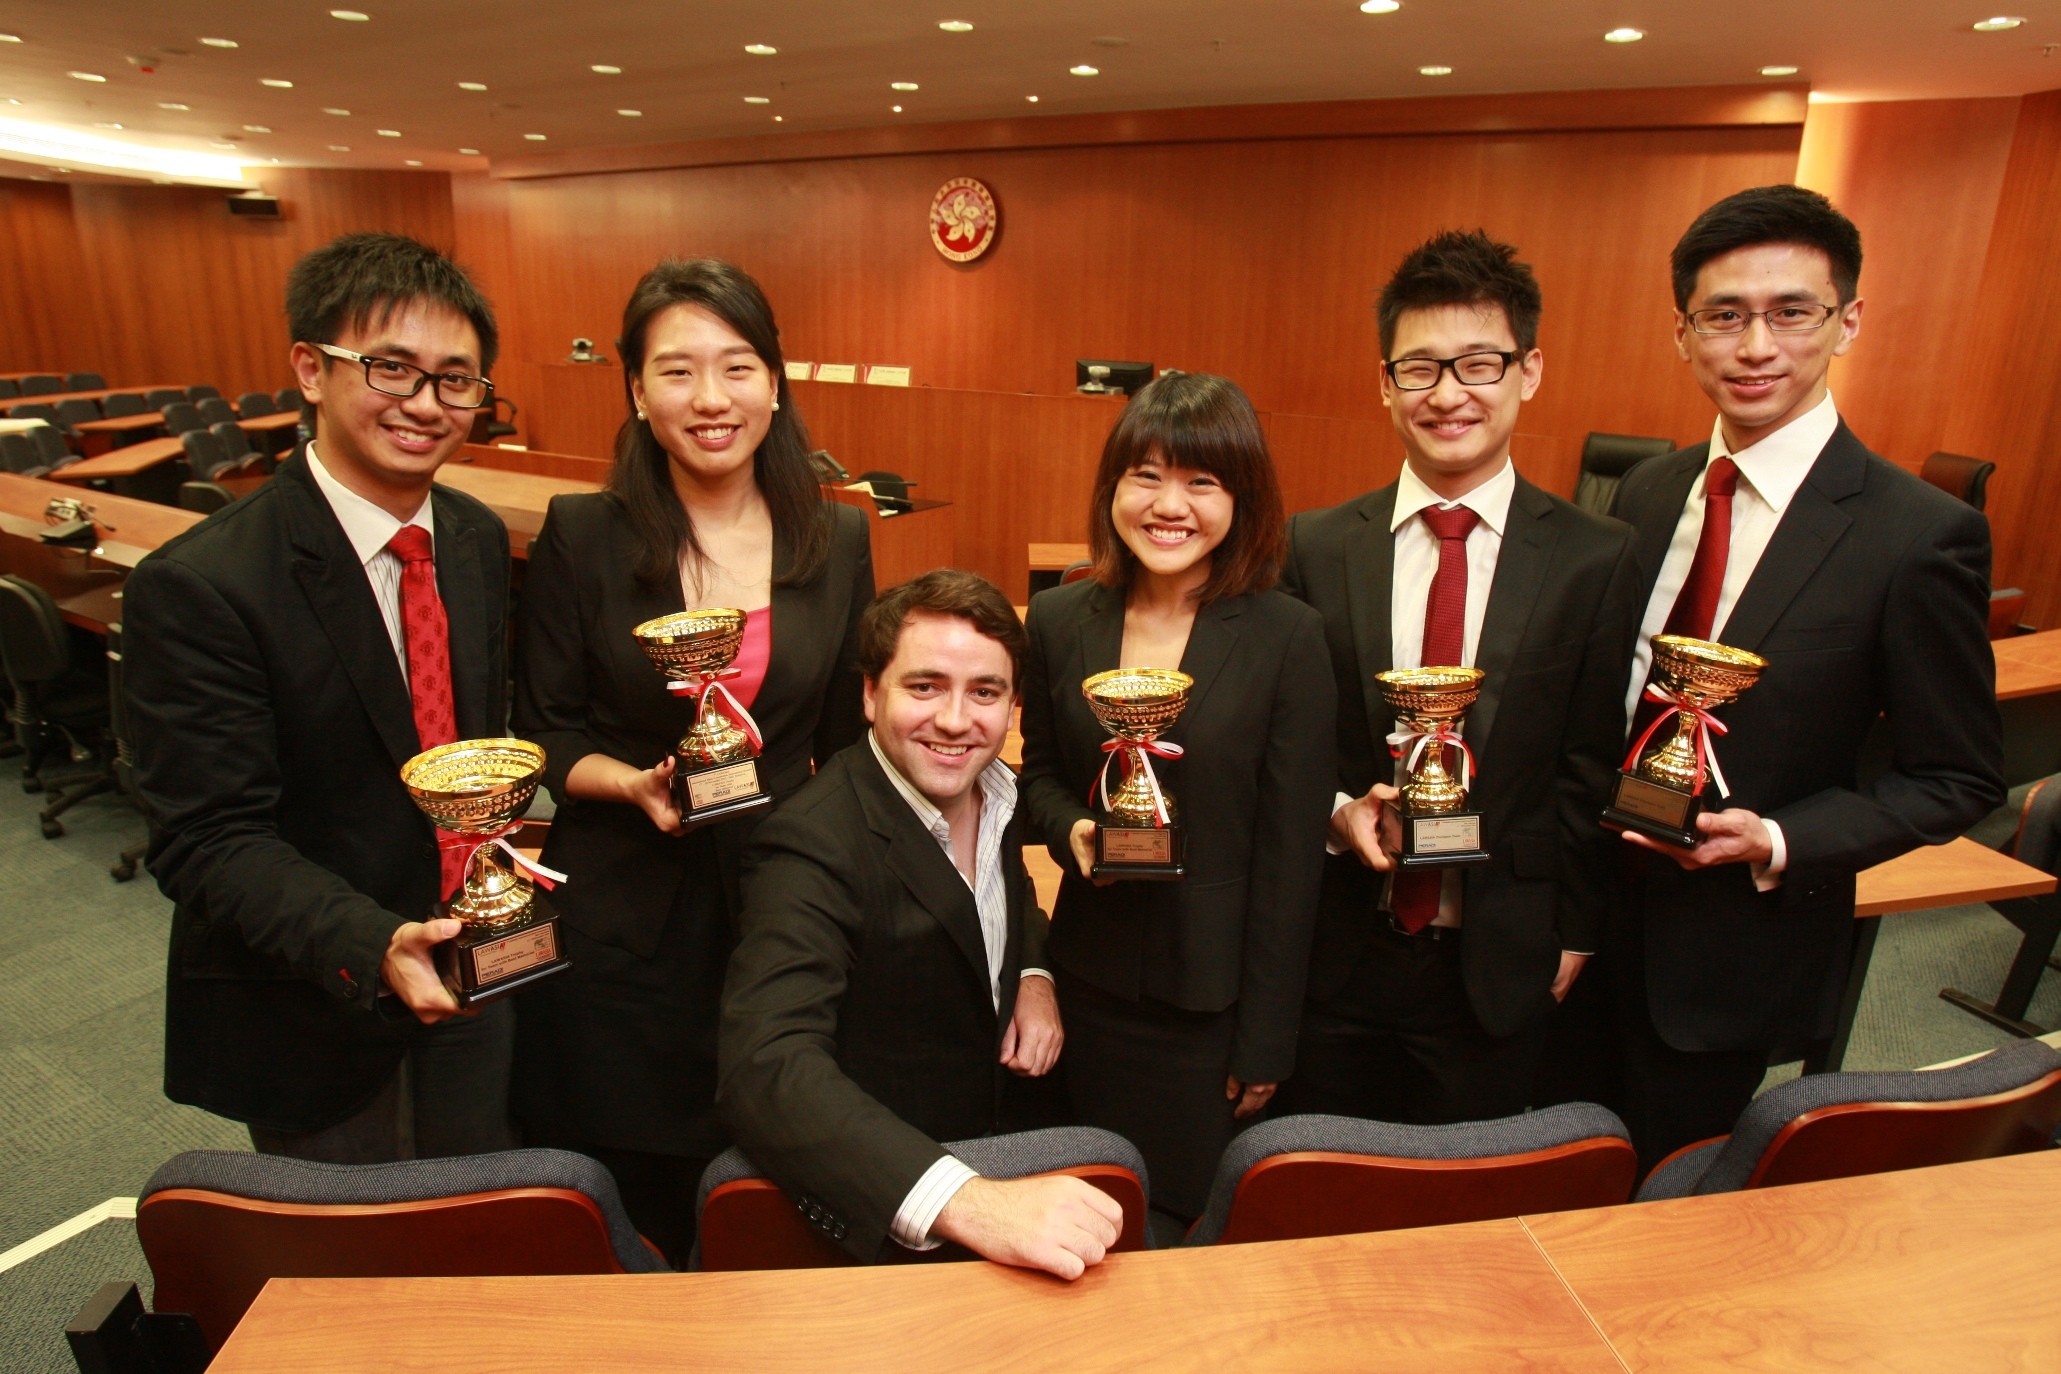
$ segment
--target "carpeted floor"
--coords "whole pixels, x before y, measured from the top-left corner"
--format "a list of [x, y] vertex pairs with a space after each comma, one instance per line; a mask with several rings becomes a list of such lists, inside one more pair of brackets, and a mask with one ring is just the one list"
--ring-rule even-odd
[[[39, 836], [34, 817], [40, 800], [20, 792], [13, 761], [0, 764], [0, 1159], [0, 1252], [111, 1198], [135, 1195], [159, 1163], [184, 1149], [248, 1147], [242, 1127], [166, 1102], [160, 1090], [162, 971], [170, 907], [146, 875], [129, 884], [113, 883], [106, 872], [121, 849], [141, 838], [141, 819], [116, 798], [93, 799], [67, 815], [68, 836], [49, 842]], [[1993, 997], [2018, 939], [2016, 930], [1986, 906], [1943, 909], [1886, 918], [1847, 1061], [1853, 1069], [1912, 1067], [2004, 1044], [2008, 1037], [1938, 999], [1942, 985]], [[0, 1368], [18, 1374], [73, 1370], [61, 1329], [98, 1285], [111, 1279], [136, 1280], [149, 1300], [149, 1274], [128, 1221], [106, 1222], [0, 1275]], [[2048, 977], [2032, 1007], [2032, 1020], [2049, 1027], [2061, 1021], [2061, 975]], [[1977, 832], [1992, 843], [2009, 833], [2005, 823]], [[1771, 1071], [1770, 1082], [1794, 1075], [1795, 1065]]]

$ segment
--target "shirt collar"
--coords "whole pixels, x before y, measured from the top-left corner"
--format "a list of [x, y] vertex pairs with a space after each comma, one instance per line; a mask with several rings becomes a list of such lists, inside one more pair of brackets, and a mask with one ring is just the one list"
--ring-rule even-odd
[[1756, 493], [1777, 513], [1783, 513], [1839, 425], [1839, 416], [1829, 389], [1826, 396], [1809, 412], [1735, 454], [1729, 451], [1723, 433], [1722, 416], [1714, 425], [1708, 457], [1729, 456]]
[[341, 483], [319, 459], [314, 445], [311, 441], [306, 448], [309, 469], [363, 565], [383, 550], [403, 525], [418, 525], [430, 533], [434, 544], [432, 501], [426, 496], [420, 508], [409, 520], [403, 521]]
[[[875, 758], [891, 783], [910, 807], [925, 830], [942, 839], [950, 836], [941, 811], [905, 778], [884, 752], [875, 733], [869, 728], [866, 737]], [[1017, 797], [1017, 781], [1013, 772], [1003, 763], [998, 755], [983, 771], [979, 779], [984, 805], [990, 808], [989, 820], [998, 816], [1004, 824], [1013, 812]], [[941, 827], [947, 832], [940, 836]]]
[[1456, 501], [1448, 502], [1430, 489], [1405, 461], [1398, 485], [1395, 507], [1390, 526], [1392, 533], [1421, 510], [1434, 505], [1446, 510], [1459, 505], [1473, 510], [1499, 538], [1503, 534], [1515, 483], [1514, 465], [1506, 455], [1504, 463], [1496, 475], [1468, 492]]

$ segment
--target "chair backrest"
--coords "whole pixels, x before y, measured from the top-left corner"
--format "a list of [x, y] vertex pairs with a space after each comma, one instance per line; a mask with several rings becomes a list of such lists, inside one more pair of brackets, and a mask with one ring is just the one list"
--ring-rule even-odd
[[1445, 1126], [1412, 1126], [1325, 1115], [1288, 1116], [1254, 1126], [1234, 1139], [1220, 1162], [1206, 1209], [1183, 1243], [1191, 1246], [1360, 1233], [1494, 1219], [1532, 1213], [1616, 1205], [1629, 1199], [1637, 1163], [1625, 1126], [1611, 1111], [1593, 1104], [1572, 1102], [1504, 1119]]
[[194, 1315], [212, 1348], [218, 1349], [268, 1279], [275, 1277], [417, 1277], [658, 1272], [667, 1268], [634, 1232], [607, 1169], [587, 1157], [558, 1150], [524, 1149], [473, 1156], [351, 1166], [229, 1151], [200, 1151], [176, 1156], [151, 1177], [137, 1208], [136, 1231], [155, 1278], [154, 1308]]
[[234, 466], [235, 461], [223, 451], [219, 440], [206, 429], [191, 429], [179, 435], [191, 472], [198, 478], [212, 481], [228, 468]]
[[27, 436], [37, 449], [44, 467], [54, 469], [76, 460], [77, 456], [70, 451], [61, 432], [53, 426], [43, 425], [27, 431]]
[[1924, 461], [1919, 475], [1922, 479], [1979, 510], [1984, 508], [1986, 500], [1986, 482], [1997, 466], [1992, 462], [1942, 451], [1935, 451]]
[[241, 417], [247, 419], [276, 413], [279, 408], [275, 403], [274, 397], [269, 393], [252, 391], [243, 393], [237, 398], [236, 407]]
[[225, 455], [241, 461], [244, 456], [256, 451], [250, 440], [248, 432], [242, 429], [235, 420], [222, 420], [208, 424], [208, 430], [221, 445]]
[[218, 396], [210, 396], [197, 399], [194, 403], [203, 420], [211, 426], [223, 422], [234, 423], [238, 417], [234, 408], [225, 400]]
[[1060, 579], [1061, 584], [1069, 583], [1091, 577], [1094, 571], [1093, 561], [1083, 559], [1071, 563], [1061, 572]]
[[25, 402], [15, 404], [8, 409], [8, 418], [19, 419], [42, 419], [54, 426], [61, 423], [56, 407], [48, 402]]
[[1648, 458], [1674, 451], [1677, 445], [1670, 439], [1591, 432], [1586, 437], [1582, 451], [1580, 472], [1574, 496], [1575, 504], [1586, 510], [1607, 515], [1623, 478], [1634, 466]]
[[52, 598], [42, 588], [12, 574], [0, 576], [0, 660], [8, 677], [18, 684], [37, 684], [52, 681], [62, 676], [70, 667], [70, 645], [61, 616]]
[[108, 418], [149, 413], [151, 408], [146, 402], [144, 396], [138, 393], [116, 393], [102, 398], [100, 403], [102, 414]]
[[302, 408], [303, 398], [299, 387], [288, 387], [280, 389], [273, 394], [278, 410], [291, 410], [297, 412]]
[[210, 514], [231, 504], [236, 498], [235, 493], [213, 481], [195, 480], [185, 482], [180, 485], [177, 496], [177, 504], [179, 508], [204, 514]]
[[0, 435], [0, 467], [11, 473], [22, 474], [45, 466], [34, 443], [25, 433], [11, 432]]
[[0, 377], [0, 399], [9, 399], [18, 397], [22, 394], [18, 381], [12, 378]]
[[186, 402], [184, 391], [176, 388], [158, 388], [149, 390], [144, 394], [149, 409], [161, 411], [167, 404]]
[[21, 395], [55, 394], [66, 390], [62, 376], [53, 374], [36, 374], [21, 378], [19, 382]]
[[[858, 1262], [846, 1251], [808, 1224], [794, 1201], [774, 1183], [760, 1174], [740, 1150], [732, 1149], [712, 1162], [701, 1178], [698, 1196], [699, 1225], [694, 1267], [703, 1271], [838, 1267]], [[945, 1144], [944, 1148], [984, 1177], [1002, 1179], [1061, 1173], [1082, 1179], [1115, 1199], [1123, 1209], [1124, 1223], [1112, 1252], [1142, 1250], [1150, 1246], [1146, 1217], [1148, 1188], [1145, 1164], [1135, 1148], [1121, 1137], [1094, 1127], [1063, 1127]]]
[[220, 390], [210, 385], [200, 384], [186, 386], [185, 391], [186, 400], [196, 403], [207, 398], [220, 398]]
[[55, 403], [56, 414], [63, 425], [69, 427], [103, 418], [101, 407], [91, 398], [73, 397]]
[[863, 473], [855, 480], [870, 483], [874, 496], [904, 500], [908, 499], [909, 482], [899, 474], [882, 470]]
[[195, 405], [182, 400], [165, 403], [160, 411], [169, 434], [177, 436], [193, 430], [203, 430], [206, 424]]
[[64, 390], [71, 391], [101, 390], [108, 387], [103, 375], [92, 372], [75, 372], [66, 375], [64, 379]]
[[2013, 588], [1992, 589], [1988, 617], [1988, 636], [1992, 641], [2015, 637], [2019, 632], [2020, 617], [2024, 614], [2027, 597], [2023, 589]]

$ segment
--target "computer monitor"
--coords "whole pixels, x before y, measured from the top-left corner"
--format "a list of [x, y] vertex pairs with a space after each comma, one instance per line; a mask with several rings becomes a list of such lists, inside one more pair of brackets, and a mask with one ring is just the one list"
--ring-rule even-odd
[[1154, 378], [1155, 370], [1153, 363], [1086, 359], [1078, 359], [1076, 363], [1076, 390], [1088, 394], [1133, 394]]

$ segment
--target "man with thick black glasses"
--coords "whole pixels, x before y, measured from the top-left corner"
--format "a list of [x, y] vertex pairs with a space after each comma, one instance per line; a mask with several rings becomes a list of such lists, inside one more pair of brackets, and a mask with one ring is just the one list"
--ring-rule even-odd
[[[1716, 714], [1728, 731], [1715, 741], [1728, 794], [1705, 802], [1699, 846], [1683, 850], [1628, 832], [1624, 899], [1607, 924], [1602, 966], [1618, 1006], [1629, 1127], [1646, 1168], [1681, 1146], [1729, 1132], [1775, 1056], [1796, 1056], [1830, 1035], [1852, 955], [1855, 873], [1917, 847], [1951, 840], [2003, 800], [2000, 727], [1986, 630], [1991, 548], [1985, 517], [1869, 451], [1841, 420], [1826, 383], [1831, 360], [1852, 348], [1862, 319], [1860, 232], [1827, 199], [1789, 184], [1744, 190], [1703, 212], [1672, 251], [1676, 347], [1719, 412], [1710, 442], [1645, 462], [1625, 477], [1614, 510], [1637, 530], [1645, 613], [1619, 722], [1642, 729], [1661, 704], [1645, 696], [1654, 634], [1681, 634], [1754, 652], [1769, 661], [1752, 688]], [[1892, 761], [1878, 777], [1859, 777], [1862, 744], [1881, 722]]]
[[[1596, 823], [1622, 743], [1621, 701], [1639, 601], [1629, 529], [1544, 492], [1517, 474], [1509, 449], [1522, 404], [1540, 385], [1544, 360], [1536, 345], [1542, 295], [1529, 267], [1484, 234], [1444, 233], [1410, 252], [1381, 293], [1377, 316], [1385, 360], [1380, 390], [1407, 456], [1398, 482], [1332, 509], [1301, 513], [1292, 520], [1283, 587], [1322, 611], [1338, 692], [1339, 781], [1295, 1074], [1280, 1090], [1279, 1109], [1437, 1124], [1512, 1115], [1528, 1107], [1546, 1022], [1594, 950], [1613, 841]], [[1395, 785], [1417, 746], [1384, 703], [1377, 673], [1417, 667], [1471, 667], [1484, 673], [1461, 733], [1472, 760], [1468, 809], [1481, 812], [1482, 862], [1463, 867], [1403, 868], [1396, 863]]]
[[165, 1093], [246, 1124], [257, 1150], [348, 1164], [480, 1152], [513, 1145], [506, 1105], [513, 1021], [507, 1002], [462, 1017], [434, 968], [432, 949], [459, 929], [433, 909], [456, 885], [458, 854], [445, 851], [399, 781], [400, 765], [420, 750], [458, 739], [505, 735], [508, 544], [503, 524], [480, 502], [432, 481], [464, 442], [475, 412], [491, 404], [496, 328], [489, 304], [458, 266], [427, 246], [390, 234], [350, 234], [301, 259], [287, 282], [292, 365], [315, 421], [315, 438], [264, 485], [145, 559], [127, 584], [124, 647], [140, 788], [155, 820], [149, 866], [175, 905], [167, 980]]

